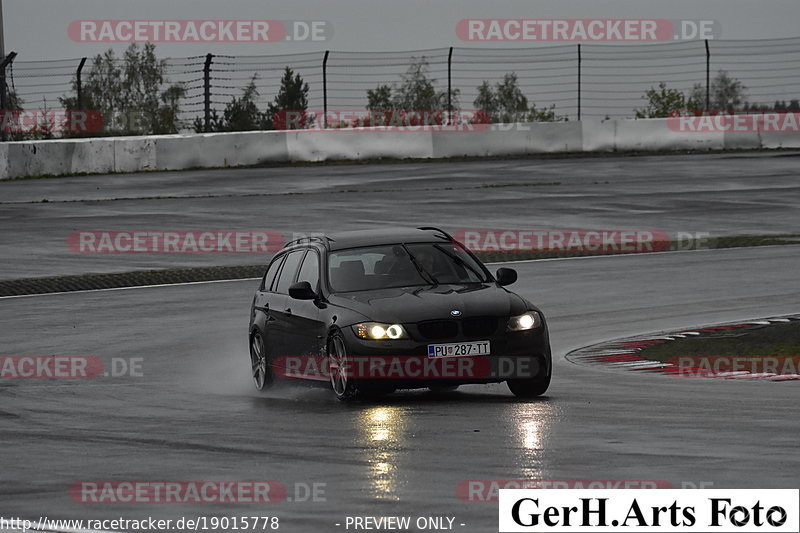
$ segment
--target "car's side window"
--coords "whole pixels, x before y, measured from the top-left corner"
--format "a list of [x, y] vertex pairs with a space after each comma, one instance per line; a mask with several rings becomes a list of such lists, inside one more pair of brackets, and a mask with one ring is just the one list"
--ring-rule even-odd
[[298, 275], [297, 282], [307, 281], [315, 292], [318, 291], [319, 275], [319, 258], [316, 252], [309, 250], [304, 259]]
[[273, 287], [273, 292], [284, 294], [288, 294], [288, 288], [292, 285], [294, 278], [304, 254], [306, 250], [298, 250], [288, 254], [277, 280]]
[[273, 261], [270, 265], [262, 281], [261, 291], [270, 291], [271, 288], [285, 256], [282, 256]]

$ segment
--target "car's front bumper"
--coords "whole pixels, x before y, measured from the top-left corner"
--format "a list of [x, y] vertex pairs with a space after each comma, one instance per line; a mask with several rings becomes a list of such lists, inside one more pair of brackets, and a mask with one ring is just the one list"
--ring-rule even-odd
[[[345, 338], [349, 361], [348, 374], [363, 385], [373, 385], [383, 388], [420, 388], [435, 385], [452, 385], [500, 382], [510, 379], [533, 379], [550, 374], [552, 365], [547, 327], [543, 324], [534, 330], [519, 332], [499, 332], [485, 338], [449, 338], [445, 340], [420, 340], [411, 338], [395, 340], [364, 340], [356, 336], [351, 327], [343, 328], [342, 332]], [[428, 358], [428, 344], [445, 344], [476, 341], [490, 341], [491, 351], [490, 355]]]

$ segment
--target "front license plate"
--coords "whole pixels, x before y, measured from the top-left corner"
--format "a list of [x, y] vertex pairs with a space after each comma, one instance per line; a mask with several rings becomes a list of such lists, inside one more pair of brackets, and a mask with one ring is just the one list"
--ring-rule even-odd
[[428, 357], [433, 358], [490, 355], [490, 341], [478, 341], [476, 342], [453, 343], [443, 344], [434, 344], [428, 345]]

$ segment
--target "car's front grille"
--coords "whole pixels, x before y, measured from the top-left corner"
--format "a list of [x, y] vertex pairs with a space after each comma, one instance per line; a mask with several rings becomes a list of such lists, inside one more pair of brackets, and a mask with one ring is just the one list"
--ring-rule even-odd
[[424, 338], [435, 340], [443, 340], [456, 338], [459, 333], [459, 328], [458, 321], [454, 320], [434, 320], [430, 321], [420, 322], [417, 326], [420, 333]]
[[494, 317], [477, 317], [460, 320], [433, 320], [421, 322], [417, 324], [417, 329], [422, 337], [429, 340], [448, 340], [457, 338], [460, 334], [463, 338], [474, 339], [485, 338], [492, 335], [497, 331], [498, 325], [498, 318]]
[[461, 324], [463, 335], [468, 338], [483, 338], [491, 336], [496, 332], [498, 325], [498, 319], [495, 317], [477, 317], [464, 319]]

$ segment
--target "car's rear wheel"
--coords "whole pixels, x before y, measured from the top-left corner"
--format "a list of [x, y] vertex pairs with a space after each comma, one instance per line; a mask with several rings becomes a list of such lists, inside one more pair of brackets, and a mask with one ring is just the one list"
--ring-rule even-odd
[[257, 390], [262, 390], [270, 386], [273, 381], [273, 376], [271, 371], [271, 367], [268, 361], [264, 341], [260, 332], [256, 331], [251, 335], [250, 350], [251, 367], [253, 380]]
[[358, 389], [349, 364], [346, 346], [341, 333], [335, 332], [331, 336], [328, 342], [327, 354], [328, 358], [331, 386], [337, 398], [341, 401], [347, 401], [355, 399], [358, 395]]

